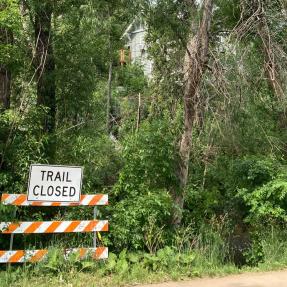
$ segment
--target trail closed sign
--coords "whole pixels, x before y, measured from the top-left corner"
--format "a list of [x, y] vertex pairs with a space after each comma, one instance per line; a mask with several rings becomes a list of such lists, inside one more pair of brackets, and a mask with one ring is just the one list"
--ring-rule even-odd
[[42, 165], [38, 164], [34, 164], [30, 166], [30, 171], [28, 189], [28, 193], [27, 200], [30, 201], [60, 202], [79, 202], [81, 194], [82, 178], [83, 171], [82, 167], [66, 166]]

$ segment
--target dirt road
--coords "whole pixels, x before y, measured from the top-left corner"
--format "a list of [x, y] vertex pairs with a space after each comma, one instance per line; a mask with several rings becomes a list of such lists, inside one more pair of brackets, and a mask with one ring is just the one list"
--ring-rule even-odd
[[287, 270], [281, 270], [283, 271], [278, 271], [262, 273], [247, 273], [239, 275], [235, 275], [221, 278], [207, 279], [196, 279], [189, 281], [162, 283], [160, 284], [144, 285], [140, 287], [287, 287]]

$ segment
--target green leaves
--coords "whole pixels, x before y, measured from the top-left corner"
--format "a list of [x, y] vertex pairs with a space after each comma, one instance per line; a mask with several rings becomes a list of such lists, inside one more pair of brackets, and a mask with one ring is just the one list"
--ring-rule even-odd
[[[125, 165], [120, 175], [120, 180], [116, 190], [122, 190], [125, 192], [135, 192], [142, 185], [153, 188], [161, 188], [170, 187], [176, 185], [177, 181], [175, 173], [175, 168], [177, 156], [175, 146], [175, 140], [177, 131], [175, 127], [171, 126], [169, 122], [164, 120], [158, 120], [156, 121], [143, 123], [139, 133], [129, 136], [125, 142], [125, 148], [123, 152], [123, 156], [125, 161]], [[127, 183], [131, 186], [126, 186]]]
[[[151, 226], [151, 221], [148, 219], [154, 219], [152, 232], [155, 232], [150, 236], [154, 236], [156, 241], [162, 238], [156, 238], [156, 233], [166, 226], [169, 221], [172, 204], [170, 196], [165, 190], [149, 190], [146, 189], [138, 190], [138, 194], [128, 196], [117, 203], [113, 203], [111, 219], [113, 223], [110, 233], [110, 239], [112, 244], [117, 251], [129, 245], [129, 250], [143, 250], [150, 240], [149, 233]], [[154, 241], [155, 247], [159, 248], [163, 242], [156, 243]]]
[[239, 195], [243, 198], [245, 202], [250, 208], [250, 212], [246, 219], [250, 222], [269, 222], [274, 220], [278, 222], [287, 222], [287, 178], [283, 177], [271, 181], [256, 189], [252, 192], [249, 192], [245, 189], [239, 190]]
[[3, 28], [14, 30], [16, 30], [20, 28], [20, 13], [18, 5], [19, 5], [17, 0], [1, 0], [0, 7], [0, 26], [3, 30]]
[[191, 267], [195, 259], [195, 255], [191, 253], [178, 253], [173, 249], [169, 247], [165, 247], [165, 248], [158, 250], [156, 254], [140, 253], [129, 253], [126, 249], [122, 250], [118, 256], [110, 252], [109, 258], [106, 263], [104, 267], [108, 274], [118, 274], [122, 276], [128, 276], [128, 274], [133, 272], [133, 270], [139, 267], [143, 270], [148, 270], [154, 272], [169, 272], [177, 270], [181, 268]]

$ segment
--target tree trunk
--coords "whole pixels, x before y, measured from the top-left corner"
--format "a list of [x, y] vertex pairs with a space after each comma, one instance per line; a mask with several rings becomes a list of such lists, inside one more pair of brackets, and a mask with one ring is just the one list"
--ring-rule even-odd
[[136, 130], [137, 132], [139, 129], [141, 118], [141, 93], [139, 93], [138, 96], [138, 104], [137, 115]]
[[0, 110], [5, 110], [10, 108], [10, 94], [11, 78], [11, 74], [9, 70], [3, 65], [0, 65]]
[[197, 34], [194, 36], [191, 35], [187, 45], [183, 68], [184, 74], [184, 99], [183, 97], [184, 105], [184, 129], [181, 138], [179, 151], [180, 159], [179, 158], [178, 175], [180, 187], [179, 192], [174, 192], [173, 197], [175, 205], [172, 222], [175, 227], [180, 226], [182, 219], [182, 213], [184, 202], [184, 194], [188, 181], [190, 156], [192, 145], [192, 134], [194, 122], [196, 116], [197, 96], [198, 91], [201, 81], [208, 59], [209, 33], [212, 16], [212, 4], [213, 0], [204, 0], [203, 7], [203, 14]]
[[[11, 86], [11, 73], [7, 65], [1, 63], [0, 66], [0, 110], [5, 110], [10, 108], [10, 104]], [[5, 28], [0, 28], [0, 45], [5, 45], [14, 43], [13, 42], [13, 37], [12, 32]], [[0, 12], [2, 9], [2, 7], [0, 7]]]
[[47, 109], [47, 113], [44, 119], [43, 126], [44, 131], [48, 133], [52, 133], [55, 128], [56, 102], [55, 83], [55, 78], [54, 74], [55, 68], [55, 63], [52, 44], [51, 29], [51, 21], [53, 9], [52, 2], [48, 0], [37, 2], [35, 4], [35, 20], [34, 24], [36, 52], [35, 57], [36, 69], [37, 91], [37, 104], [43, 106]]
[[109, 66], [108, 82], [107, 87], [107, 106], [106, 117], [107, 133], [109, 134], [111, 130], [111, 105], [112, 87], [112, 70], [113, 68], [112, 61], [111, 59]]
[[[282, 79], [281, 70], [284, 70], [284, 66], [282, 66], [283, 60], [281, 64], [279, 59], [283, 56], [276, 52], [276, 43], [272, 36], [270, 29], [270, 25], [267, 20], [268, 19], [264, 8], [263, 3], [261, 6], [260, 21], [258, 26], [257, 33], [260, 39], [262, 44], [261, 48], [264, 59], [264, 67], [267, 81], [271, 92], [278, 102], [278, 106], [281, 107], [281, 111], [278, 112], [278, 123], [277, 121], [278, 130], [285, 131], [287, 127], [287, 110], [284, 103], [285, 98], [283, 84]], [[287, 152], [287, 143], [284, 149], [286, 156]]]
[[284, 96], [284, 91], [283, 91], [278, 70], [278, 66], [276, 62], [276, 56], [274, 52], [274, 48], [272, 44], [272, 41], [270, 31], [265, 14], [264, 8], [262, 6], [261, 21], [259, 24], [257, 33], [261, 39], [262, 43], [262, 49], [264, 58], [265, 70], [268, 81], [269, 86], [273, 93], [278, 99], [278, 100], [282, 100]]

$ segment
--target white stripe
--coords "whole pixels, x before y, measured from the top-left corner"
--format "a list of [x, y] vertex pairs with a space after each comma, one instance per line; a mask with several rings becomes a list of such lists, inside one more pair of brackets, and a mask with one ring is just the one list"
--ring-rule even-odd
[[13, 233], [24, 233], [24, 231], [33, 223], [31, 222], [21, 222], [19, 227], [14, 230]]
[[17, 252], [15, 251], [6, 251], [4, 255], [0, 257], [0, 263], [4, 263], [8, 262], [11, 257]]
[[17, 260], [17, 262], [22, 263], [27, 261], [25, 257], [25, 253], [24, 252], [24, 256], [20, 257], [21, 258]]
[[17, 199], [18, 195], [14, 194], [10, 195], [9, 195], [7, 199], [4, 201], [3, 200], [3, 204], [7, 205], [12, 203], [13, 202]]
[[29, 250], [25, 251], [25, 253], [24, 257], [25, 261], [26, 261], [30, 260], [34, 255], [35, 257], [35, 254], [39, 251], [37, 250]]
[[[13, 205], [13, 202], [23, 195], [15, 194], [9, 194], [9, 196], [3, 201], [1, 202], [5, 205]], [[93, 195], [84, 195], [83, 200], [78, 203], [77, 205], [89, 205], [89, 204], [97, 194]], [[100, 200], [95, 204], [97, 205], [106, 205], [108, 202], [108, 195], [104, 193]], [[19, 205], [23, 206], [30, 206], [35, 202], [25, 200], [24, 202]], [[43, 206], [50, 206], [54, 203], [50, 202], [37, 202], [38, 205]], [[62, 202], [61, 201], [60, 206], [70, 206], [74, 204], [72, 204], [68, 202]]]
[[108, 222], [107, 220], [100, 220], [96, 226], [93, 231], [101, 231], [103, 228]]
[[48, 228], [53, 222], [44, 222], [32, 233], [45, 233], [45, 232]]
[[[24, 256], [20, 257], [17, 261], [17, 262], [21, 263], [29, 261], [32, 257], [36, 255], [39, 250], [26, 250], [28, 251], [24, 251]], [[17, 250], [15, 251], [5, 251], [5, 253], [4, 255], [0, 257], [0, 263], [5, 263], [9, 262], [9, 260], [18, 252], [23, 250]], [[42, 256], [41, 259], [43, 258]]]
[[22, 203], [20, 204], [23, 206], [29, 206], [30, 205], [28, 201], [26, 200]]
[[[9, 196], [3, 201], [1, 202], [5, 205], [9, 205], [13, 204], [13, 202], [21, 196], [24, 194], [9, 194]], [[86, 194], [88, 195], [84, 195], [83, 200], [79, 202], [78, 206], [79, 205], [89, 205], [89, 204], [97, 194]], [[108, 202], [108, 196], [107, 194], [103, 194], [101, 198], [96, 204], [97, 205], [106, 205]], [[40, 201], [36, 203], [41, 206], [50, 206], [54, 203], [50, 202], [42, 202]], [[19, 205], [25, 206], [29, 206], [33, 204], [35, 202], [25, 200], [24, 202]], [[62, 202], [61, 201], [60, 206], [70, 206], [74, 204], [72, 204], [68, 202]]]
[[[33, 224], [37, 222], [20, 222], [18, 227], [12, 232], [15, 233], [25, 233], [25, 231]], [[31, 233], [45, 233], [46, 231], [53, 222], [54, 221], [43, 221], [36, 230]], [[80, 221], [80, 224], [71, 232], [83, 232], [88, 225], [93, 221], [91, 220], [88, 220], [84, 221]], [[65, 231], [73, 221], [63, 221], [55, 230], [53, 233], [60, 233]], [[103, 228], [108, 222], [107, 220], [99, 220], [96, 225], [91, 231], [101, 231]], [[0, 233], [3, 232], [8, 229], [10, 224], [14, 224], [11, 222], [1, 222], [0, 225]], [[13, 223], [16, 224], [18, 223]]]
[[105, 248], [103, 252], [99, 257], [99, 259], [107, 259], [108, 257], [108, 248]]
[[[93, 256], [98, 248], [82, 248], [86, 251], [85, 252], [84, 258], [91, 256]], [[80, 248], [72, 248], [65, 250], [65, 252], [68, 256], [69, 255], [73, 253], [80, 252]], [[100, 259], [104, 259], [108, 258], [108, 249], [109, 248], [105, 247], [103, 252], [102, 253], [98, 258]]]
[[74, 232], [82, 232], [88, 225], [91, 221], [81, 221], [79, 225], [75, 228]]
[[24, 202], [19, 205], [23, 206], [29, 206], [30, 204], [26, 199]]
[[56, 228], [54, 232], [56, 233], [65, 231], [66, 228], [70, 225], [72, 221], [62, 221], [64, 222], [60, 222], [62, 223]]
[[[24, 256], [21, 257], [17, 262], [21, 263], [29, 261], [41, 250], [27, 250], [25, 251], [24, 252]], [[0, 263], [8, 263], [12, 256], [14, 256], [17, 252], [22, 250], [17, 250], [13, 251], [5, 251], [4, 255], [0, 257]], [[78, 252], [80, 252], [80, 248], [72, 248], [70, 249], [65, 249], [64, 251], [65, 253], [64, 256], [66, 260], [71, 254]], [[85, 252], [84, 258], [91, 256], [93, 256], [98, 248], [82, 248], [86, 251]], [[103, 252], [102, 253], [98, 258], [99, 259], [107, 259], [108, 257], [108, 249], [109, 248], [105, 247]], [[48, 254], [44, 254], [44, 256], [41, 256], [40, 261], [45, 258]]]
[[[14, 201], [18, 199], [21, 195], [19, 194], [9, 194], [9, 195], [5, 200], [1, 200], [4, 206], [5, 205], [9, 205], [13, 204]], [[22, 205], [28, 205], [28, 203], [26, 199], [23, 203], [20, 204]]]
[[89, 195], [85, 195], [83, 199], [80, 203], [82, 205], [88, 205], [91, 200], [91, 196]]
[[106, 194], [104, 194], [100, 200], [99, 199], [98, 205], [106, 205], [108, 202], [108, 195]]
[[[8, 230], [10, 225], [14, 223], [10, 222], [1, 222], [0, 225], [0, 232], [4, 232]], [[12, 232], [15, 233], [23, 233], [23, 227], [27, 227], [29, 226], [29, 222], [25, 224], [21, 223], [19, 223], [20, 225]]]

